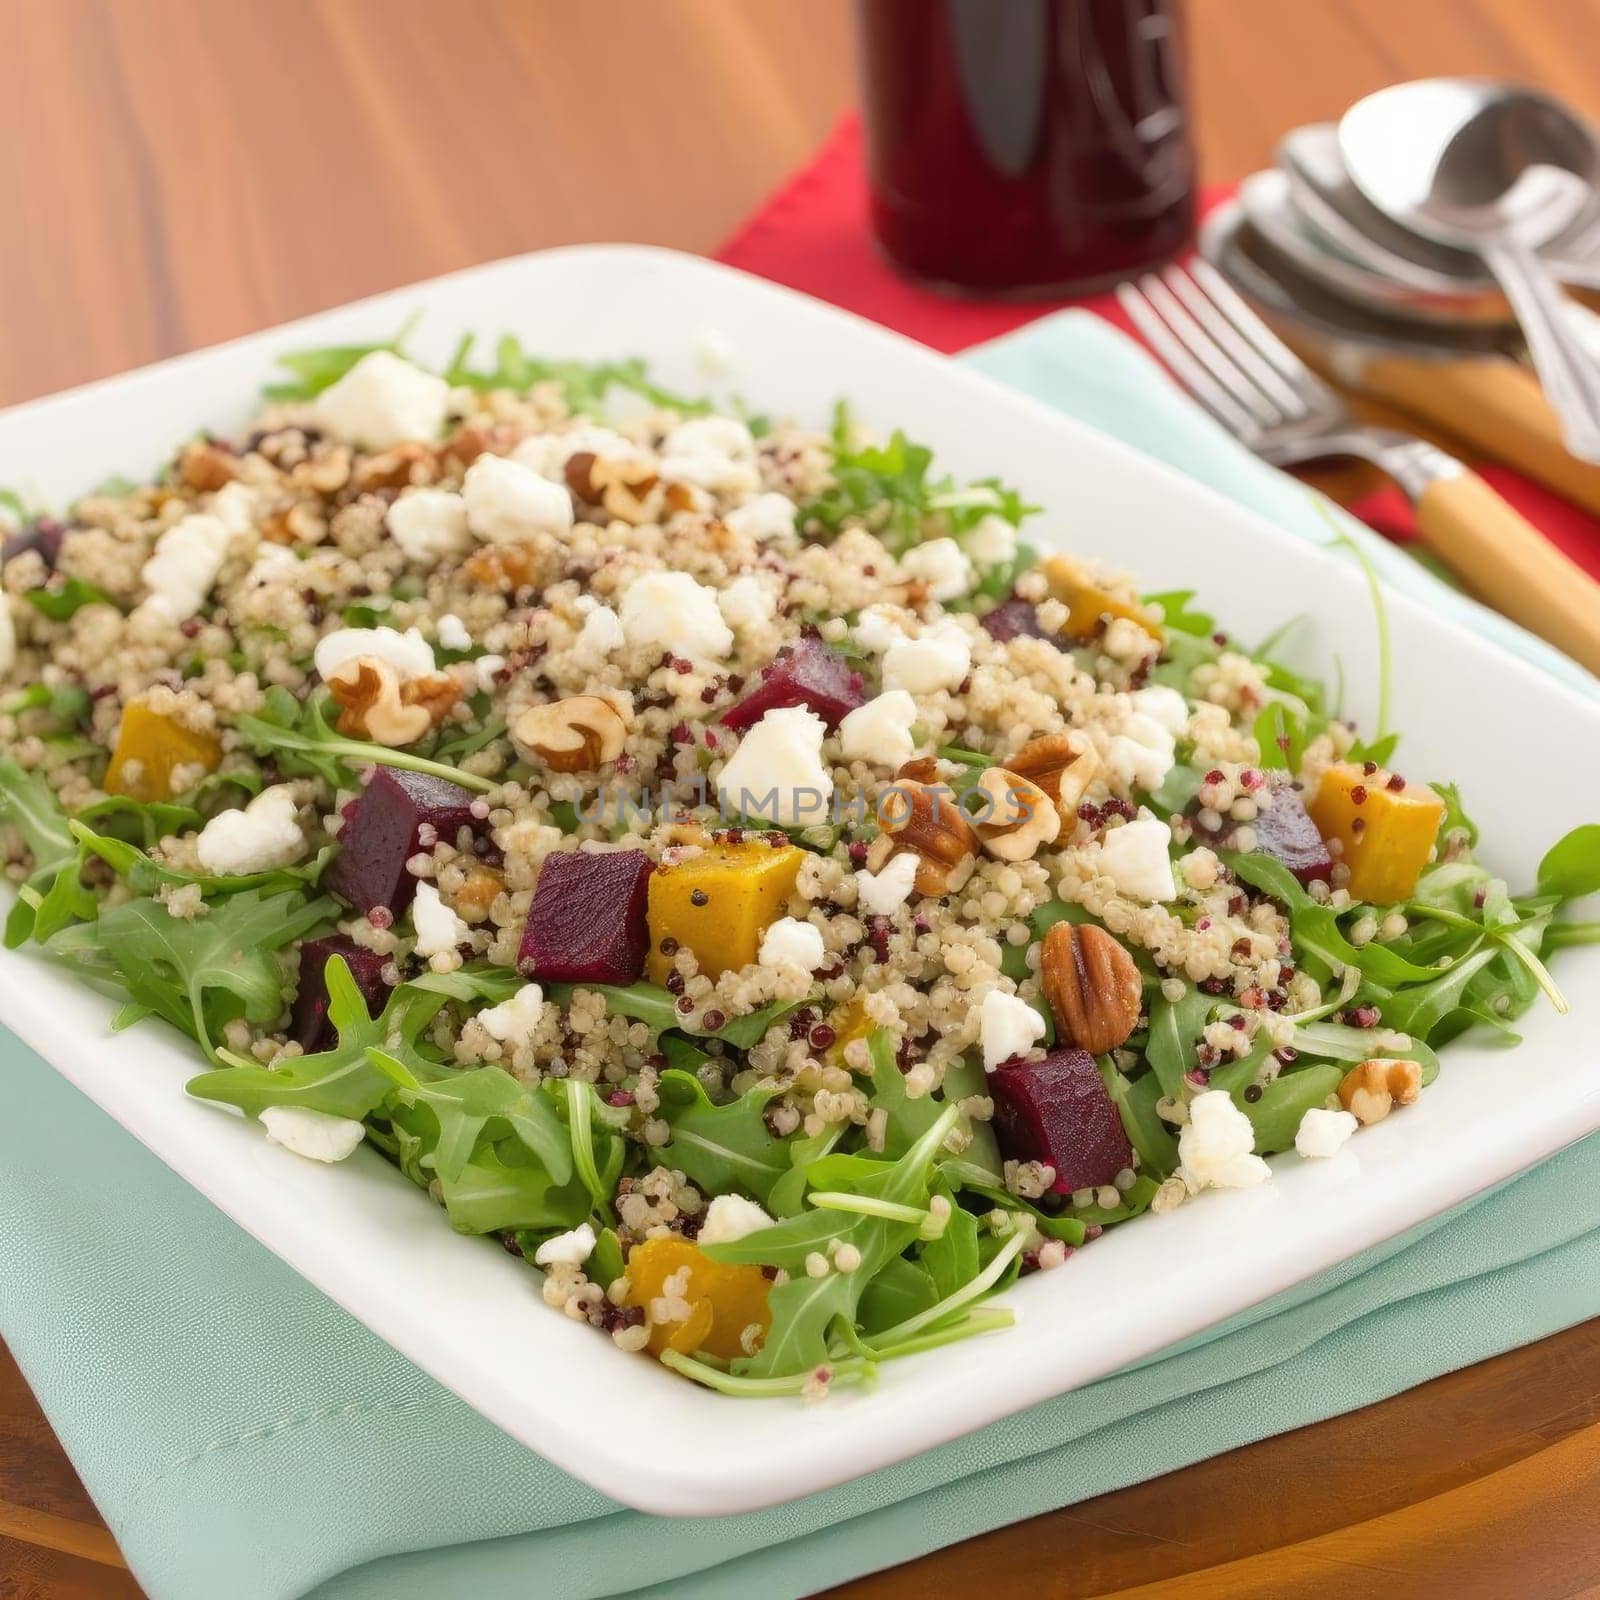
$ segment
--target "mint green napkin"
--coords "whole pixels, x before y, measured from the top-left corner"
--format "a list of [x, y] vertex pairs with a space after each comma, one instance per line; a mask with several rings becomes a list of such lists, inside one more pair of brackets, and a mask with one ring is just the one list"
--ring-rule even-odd
[[[673, 1600], [797, 1596], [994, 1528], [1376, 1400], [1600, 1313], [1600, 1231], [1574, 1196], [1600, 1192], [1600, 1139], [1589, 1140], [1485, 1197], [1157, 1359], [861, 1481], [752, 1516], [675, 1521], [631, 1513], [510, 1440], [323, 1297], [193, 1192], [16, 1040], [0, 1034], [0, 1333], [8, 1342], [143, 1584], [159, 1600], [274, 1600], [314, 1593], [322, 1600], [402, 1600], [443, 1595], [587, 1597], [640, 1592]], [[1297, 489], [1272, 506], [1278, 482], [1176, 397], [1136, 348], [1095, 320], [1068, 313], [975, 353], [974, 363], [1140, 444], [1321, 541], [1327, 532]], [[1401, 558], [1399, 581], [1447, 604], [1432, 581]], [[997, 1359], [998, 1338], [971, 1358]], [[1513, 629], [1507, 647], [1533, 653]]]

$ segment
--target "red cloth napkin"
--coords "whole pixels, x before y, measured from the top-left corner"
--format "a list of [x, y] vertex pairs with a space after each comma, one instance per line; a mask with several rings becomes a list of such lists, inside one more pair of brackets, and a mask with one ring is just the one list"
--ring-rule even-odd
[[[1077, 303], [1132, 332], [1113, 296], [1106, 293], [1076, 301], [1009, 301], [963, 300], [936, 294], [898, 277], [877, 251], [871, 233], [858, 118], [844, 117], [817, 154], [734, 233], [717, 254], [725, 262], [854, 311], [949, 354], [998, 336], [1065, 305]], [[1595, 575], [1600, 576], [1600, 520], [1507, 468], [1485, 465], [1482, 476], [1559, 547]], [[1380, 531], [1403, 542], [1415, 535], [1410, 506], [1396, 489], [1384, 489], [1351, 509]], [[1214, 205], [1231, 191], [1220, 186], [1203, 194], [1202, 206]]]

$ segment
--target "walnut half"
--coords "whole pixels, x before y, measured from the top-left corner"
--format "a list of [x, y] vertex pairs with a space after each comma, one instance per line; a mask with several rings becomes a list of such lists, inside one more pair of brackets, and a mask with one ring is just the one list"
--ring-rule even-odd
[[1030, 860], [1040, 848], [1056, 840], [1062, 823], [1050, 796], [1036, 783], [1005, 768], [992, 766], [982, 772], [977, 786], [991, 802], [987, 817], [976, 820], [977, 831], [985, 851], [999, 859], [1012, 862]]
[[1142, 1005], [1142, 981], [1137, 966], [1125, 948], [1111, 935], [1095, 924], [1074, 924], [1062, 921], [1053, 925], [1044, 936], [1040, 960], [1041, 987], [1056, 1019], [1058, 1033], [1065, 1041], [1098, 1056], [1122, 1045], [1136, 1028]]
[[614, 703], [598, 696], [581, 695], [530, 707], [519, 714], [510, 729], [514, 742], [529, 757], [553, 772], [572, 773], [593, 771], [623, 754], [628, 731], [628, 720]]
[[376, 656], [359, 656], [343, 662], [327, 681], [332, 697], [341, 708], [337, 730], [350, 737], [368, 739], [397, 749], [413, 743], [441, 722], [460, 696], [459, 685], [447, 674], [430, 673], [403, 682], [393, 664]]
[[1352, 1068], [1341, 1081], [1338, 1092], [1341, 1104], [1365, 1126], [1383, 1120], [1395, 1105], [1408, 1105], [1416, 1101], [1421, 1091], [1421, 1067], [1415, 1060], [1371, 1058]]
[[871, 872], [878, 873], [891, 857], [909, 850], [921, 858], [914, 885], [919, 895], [936, 897], [957, 891], [971, 875], [978, 848], [978, 837], [948, 788], [900, 778], [883, 792], [878, 805], [879, 836], [870, 846], [866, 865]]
[[1024, 744], [1007, 763], [1008, 770], [1031, 781], [1046, 793], [1055, 804], [1062, 824], [1069, 827], [1075, 825], [1077, 808], [1100, 769], [1100, 760], [1094, 748], [1080, 735], [1057, 733], [1036, 738]]

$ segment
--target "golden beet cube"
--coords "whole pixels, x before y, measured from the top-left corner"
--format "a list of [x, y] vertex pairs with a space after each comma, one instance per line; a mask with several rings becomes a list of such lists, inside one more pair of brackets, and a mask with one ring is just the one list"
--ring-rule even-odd
[[[199, 767], [204, 775], [216, 771], [223, 753], [218, 740], [136, 700], [125, 708], [103, 786], [108, 794], [126, 796], [142, 803], [171, 800], [177, 792], [171, 783], [175, 772]], [[191, 780], [183, 788], [194, 787]]]
[[1341, 763], [1327, 769], [1307, 812], [1325, 840], [1342, 846], [1339, 858], [1349, 870], [1348, 890], [1352, 898], [1381, 905], [1407, 899], [1414, 893], [1420, 873], [1428, 863], [1446, 808], [1442, 798], [1425, 785], [1411, 784], [1379, 767], [1369, 773], [1361, 764]]
[[701, 973], [712, 978], [755, 962], [764, 930], [783, 914], [805, 853], [793, 845], [775, 846], [763, 838], [748, 842], [714, 844], [680, 862], [659, 866], [649, 880], [647, 914], [650, 942], [647, 972], [652, 981], [661, 983], [673, 968], [672, 953], [680, 947], [693, 951]]
[[755, 1354], [771, 1323], [768, 1295], [771, 1283], [759, 1265], [732, 1265], [714, 1261], [693, 1243], [680, 1237], [663, 1236], [646, 1240], [633, 1248], [625, 1263], [629, 1290], [624, 1304], [644, 1309], [649, 1327], [649, 1349], [658, 1356], [668, 1348], [689, 1355], [700, 1349], [728, 1361]]
[[1162, 630], [1149, 620], [1143, 609], [1103, 587], [1072, 558], [1058, 555], [1047, 559], [1042, 566], [1051, 597], [1068, 607], [1069, 615], [1066, 632], [1073, 639], [1086, 641], [1097, 638], [1110, 618], [1123, 618], [1134, 623], [1159, 642], [1163, 639]]

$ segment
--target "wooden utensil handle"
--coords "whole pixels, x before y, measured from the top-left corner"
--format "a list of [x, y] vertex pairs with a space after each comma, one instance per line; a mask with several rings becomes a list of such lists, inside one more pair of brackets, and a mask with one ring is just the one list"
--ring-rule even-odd
[[1422, 541], [1467, 582], [1486, 602], [1564, 651], [1592, 671], [1600, 674], [1600, 584], [1547, 540], [1476, 473], [1465, 471], [1436, 479], [1424, 488], [1415, 505]]

